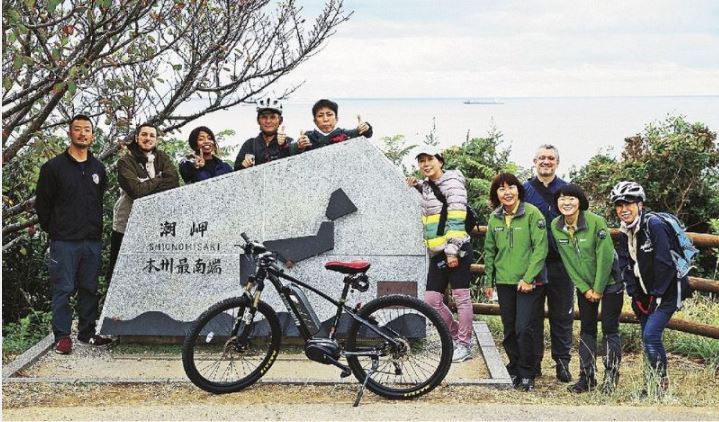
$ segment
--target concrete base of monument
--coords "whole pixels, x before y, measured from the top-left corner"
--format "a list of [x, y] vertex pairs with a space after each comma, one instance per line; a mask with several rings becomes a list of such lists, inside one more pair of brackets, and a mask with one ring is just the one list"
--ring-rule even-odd
[[[16, 361], [25, 364], [7, 365], [13, 370], [3, 371], [3, 383], [81, 383], [110, 384], [188, 382], [183, 370], [179, 345], [159, 345], [116, 343], [109, 347], [93, 347], [75, 341], [73, 353], [69, 355], [52, 354], [52, 341], [50, 336], [39, 343], [37, 347], [28, 352], [34, 356], [22, 355]], [[474, 322], [475, 344], [472, 360], [453, 364], [445, 380], [449, 385], [485, 385], [507, 388], [511, 386], [511, 382], [486, 324], [482, 322]], [[339, 378], [339, 369], [310, 361], [305, 357], [301, 346], [294, 341], [285, 346], [272, 367], [259, 382], [266, 383], [289, 384], [319, 384], [356, 383], [354, 376]]]

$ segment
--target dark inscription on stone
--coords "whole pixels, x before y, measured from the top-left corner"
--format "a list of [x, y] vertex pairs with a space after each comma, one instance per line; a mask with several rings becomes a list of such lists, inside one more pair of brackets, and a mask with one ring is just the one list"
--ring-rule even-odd
[[397, 294], [408, 295], [413, 297], [417, 297], [417, 286], [416, 282], [406, 281], [379, 281], [377, 284], [377, 297], [387, 296], [388, 295]]

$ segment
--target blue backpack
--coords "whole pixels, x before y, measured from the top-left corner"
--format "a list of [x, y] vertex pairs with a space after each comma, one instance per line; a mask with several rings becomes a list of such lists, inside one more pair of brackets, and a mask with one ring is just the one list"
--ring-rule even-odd
[[[675, 235], [678, 244], [678, 248], [674, 247], [670, 250], [677, 272], [677, 278], [680, 279], [686, 277], [690, 270], [695, 267], [694, 264], [695, 258], [699, 251], [694, 246], [692, 241], [688, 236], [683, 225], [679, 219], [670, 213], [662, 212], [648, 212], [647, 215], [649, 218], [653, 217], [658, 218], [671, 228]], [[650, 239], [647, 225], [647, 238]]]

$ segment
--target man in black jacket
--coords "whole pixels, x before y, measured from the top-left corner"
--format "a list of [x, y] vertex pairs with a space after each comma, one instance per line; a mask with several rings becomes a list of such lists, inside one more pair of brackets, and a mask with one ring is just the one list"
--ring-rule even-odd
[[76, 115], [70, 122], [68, 134], [71, 142], [66, 151], [45, 163], [41, 168], [37, 186], [35, 206], [41, 227], [50, 235], [50, 245], [48, 270], [51, 283], [52, 299], [52, 327], [55, 340], [55, 352], [66, 355], [72, 351], [72, 341], [70, 337], [73, 311], [70, 305], [70, 298], [77, 290], [77, 311], [79, 318], [78, 341], [93, 345], [102, 345], [110, 343], [110, 339], [96, 335], [95, 326], [98, 310], [97, 281], [101, 263], [101, 249], [103, 198], [107, 183], [105, 166], [90, 153], [89, 149], [94, 139], [92, 122], [86, 115]]
[[[555, 146], [548, 144], [539, 146], [533, 161], [537, 176], [524, 183], [525, 195], [526, 202], [536, 206], [546, 218], [547, 224], [549, 244], [549, 251], [545, 262], [548, 284], [545, 291], [549, 318], [552, 359], [556, 362], [556, 378], [562, 382], [570, 382], [572, 378], [569, 368], [572, 344], [572, 330], [574, 319], [574, 286], [562, 262], [550, 229], [550, 222], [560, 215], [557, 205], [554, 201], [554, 194], [568, 183], [556, 176], [559, 160], [559, 152]], [[541, 363], [544, 352], [543, 334], [537, 337], [538, 342], [536, 346], [537, 362]], [[544, 318], [538, 320], [536, 329], [542, 334], [544, 330]], [[537, 368], [537, 372], [541, 372], [541, 368]]]
[[284, 126], [279, 126], [283, 123], [282, 110], [282, 104], [276, 99], [267, 98], [257, 102], [257, 123], [259, 124], [261, 132], [257, 137], [246, 140], [242, 146], [236, 158], [234, 166], [234, 170], [242, 170], [257, 165], [273, 161], [280, 158], [284, 158], [290, 155], [290, 145], [294, 139], [285, 135]]

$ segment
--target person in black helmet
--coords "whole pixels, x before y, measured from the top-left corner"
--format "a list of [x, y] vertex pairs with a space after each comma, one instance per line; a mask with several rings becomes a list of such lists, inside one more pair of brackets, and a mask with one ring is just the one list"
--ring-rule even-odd
[[214, 133], [207, 127], [201, 126], [192, 130], [189, 136], [188, 141], [189, 146], [193, 149], [194, 154], [189, 155], [180, 162], [179, 169], [181, 175], [185, 183], [193, 183], [212, 178], [220, 175], [229, 173], [233, 171], [232, 167], [217, 156], [218, 151], [218, 147]]
[[291, 155], [290, 145], [294, 140], [290, 137], [286, 136], [283, 124], [282, 109], [282, 104], [276, 99], [267, 98], [257, 102], [257, 121], [260, 127], [261, 132], [257, 137], [248, 139], [242, 146], [235, 161], [234, 170], [242, 170], [256, 165], [265, 163]]
[[313, 119], [317, 129], [307, 132], [301, 132], [298, 142], [291, 145], [294, 154], [311, 149], [316, 149], [329, 145], [338, 143], [361, 136], [369, 138], [373, 135], [372, 126], [363, 120], [361, 116], [357, 114], [357, 127], [354, 129], [345, 129], [336, 127], [338, 119], [338, 104], [328, 99], [321, 99], [314, 104], [312, 108]]
[[645, 392], [663, 395], [669, 387], [666, 352], [662, 340], [663, 332], [674, 313], [681, 305], [681, 301], [690, 291], [686, 276], [679, 278], [672, 256], [672, 251], [678, 249], [678, 242], [672, 228], [658, 217], [649, 215], [644, 209], [645, 193], [641, 185], [632, 181], [620, 181], [612, 190], [610, 199], [621, 222], [617, 250], [622, 277], [626, 285], [627, 292], [631, 297], [633, 311], [640, 322], [642, 331], [642, 341], [649, 368]]

